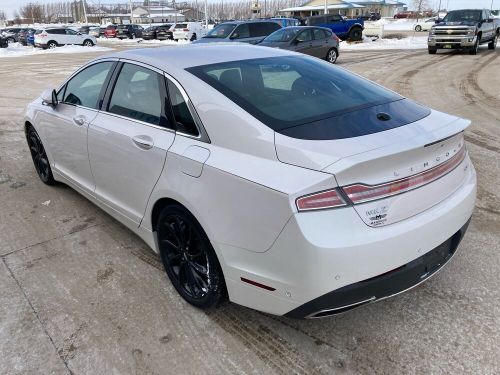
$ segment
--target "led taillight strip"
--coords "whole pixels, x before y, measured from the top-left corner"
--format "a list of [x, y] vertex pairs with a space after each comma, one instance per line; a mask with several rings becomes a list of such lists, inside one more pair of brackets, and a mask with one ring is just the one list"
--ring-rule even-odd
[[355, 184], [315, 193], [300, 197], [296, 200], [296, 204], [298, 211], [308, 211], [329, 209], [343, 207], [352, 204], [358, 204], [385, 198], [419, 188], [440, 178], [453, 170], [464, 160], [466, 153], [465, 145], [462, 145], [461, 149], [452, 157], [447, 161], [430, 169], [408, 177], [377, 185]]
[[341, 188], [345, 193], [352, 203], [357, 204], [380, 199], [406, 192], [418, 188], [434, 181], [440, 178], [453, 170], [464, 160], [466, 153], [466, 149], [464, 144], [461, 149], [451, 158], [447, 161], [428, 170], [411, 176], [386, 183], [377, 185], [354, 184]]

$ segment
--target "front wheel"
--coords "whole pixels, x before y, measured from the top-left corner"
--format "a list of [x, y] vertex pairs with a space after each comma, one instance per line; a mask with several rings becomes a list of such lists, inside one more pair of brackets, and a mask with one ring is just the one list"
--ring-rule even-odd
[[476, 42], [474, 46], [470, 51], [469, 49], [469, 54], [472, 55], [477, 55], [479, 47], [479, 37], [478, 35]]
[[58, 45], [55, 41], [51, 41], [47, 44], [47, 48], [50, 49], [55, 49]]
[[54, 185], [55, 183], [48, 158], [45, 151], [44, 147], [36, 131], [33, 127], [30, 127], [27, 133], [27, 140], [30, 151], [35, 168], [38, 175], [42, 182], [48, 185]]
[[331, 48], [328, 52], [326, 58], [327, 61], [333, 64], [335, 63], [338, 57], [338, 53], [336, 49], [335, 48]]
[[498, 39], [498, 35], [499, 34], [495, 35], [494, 39], [488, 44], [488, 48], [489, 50], [493, 50], [497, 47], [496, 46]]
[[226, 297], [226, 289], [223, 274], [215, 252], [209, 240], [202, 227], [190, 212], [182, 206], [177, 204], [170, 204], [163, 209], [159, 217], [156, 228], [160, 253], [165, 270], [173, 285], [181, 296], [189, 303], [200, 308], [208, 308], [221, 302]]

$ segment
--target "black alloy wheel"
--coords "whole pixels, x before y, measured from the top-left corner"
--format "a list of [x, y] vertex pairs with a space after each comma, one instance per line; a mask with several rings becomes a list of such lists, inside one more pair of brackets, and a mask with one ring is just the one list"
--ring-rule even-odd
[[225, 298], [226, 292], [223, 274], [215, 253], [209, 240], [199, 223], [183, 206], [172, 204], [165, 207], [161, 213], [157, 223], [158, 242], [161, 256], [165, 270], [176, 290], [188, 303], [201, 308], [207, 308], [217, 304]]
[[50, 185], [55, 184], [50, 165], [46, 152], [42, 143], [37, 133], [34, 128], [30, 127], [27, 134], [27, 140], [30, 151], [35, 168], [37, 173], [39, 177], [45, 184]]

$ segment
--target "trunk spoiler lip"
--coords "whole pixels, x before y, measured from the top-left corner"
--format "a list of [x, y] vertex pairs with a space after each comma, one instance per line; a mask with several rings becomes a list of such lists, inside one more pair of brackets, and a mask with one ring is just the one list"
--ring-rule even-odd
[[[428, 133], [437, 132], [444, 132], [448, 128], [453, 127], [450, 134], [443, 136], [439, 136], [437, 140], [429, 143], [426, 143], [418, 147], [428, 147], [453, 137], [461, 133], [464, 133], [465, 129], [471, 125], [471, 120], [457, 117], [443, 126], [433, 130]], [[326, 166], [319, 171], [323, 172], [330, 173], [335, 175], [335, 172], [328, 171], [331, 167], [343, 161], [352, 157], [361, 155], [379, 150], [390, 147], [395, 145], [395, 143], [390, 144], [378, 147], [368, 150], [342, 157], [338, 159], [332, 163]], [[402, 143], [406, 142], [412, 138], [407, 138], [397, 143]], [[386, 130], [389, 131], [397, 130], [398, 128]], [[436, 111], [432, 110], [431, 115]], [[379, 135], [385, 132], [378, 132]]]

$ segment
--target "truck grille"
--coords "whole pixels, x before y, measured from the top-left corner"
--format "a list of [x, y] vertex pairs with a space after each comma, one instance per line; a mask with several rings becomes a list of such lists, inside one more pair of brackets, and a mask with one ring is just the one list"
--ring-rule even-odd
[[458, 29], [436, 29], [435, 31], [435, 35], [441, 35], [460, 36], [465, 36], [467, 35], [469, 30], [466, 28], [462, 28]]

